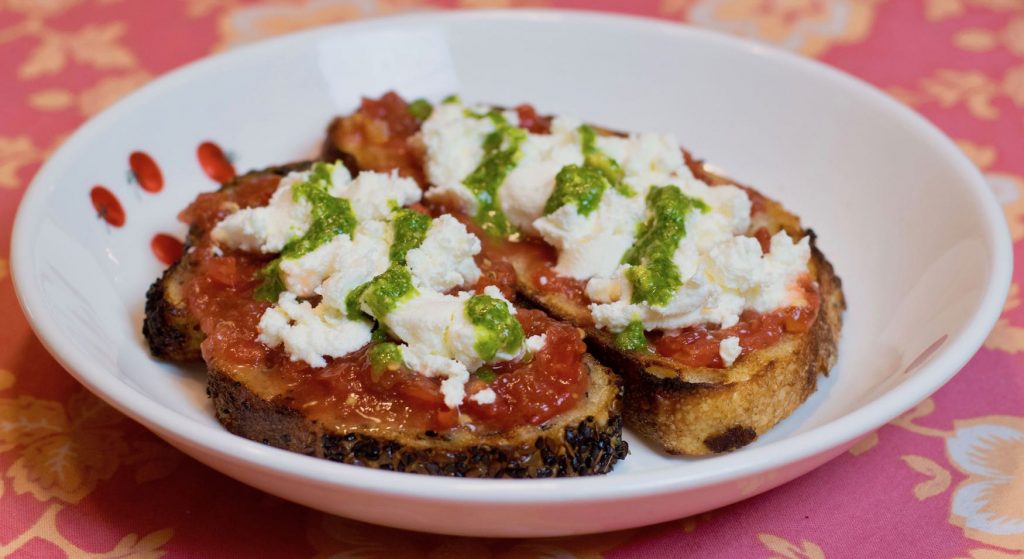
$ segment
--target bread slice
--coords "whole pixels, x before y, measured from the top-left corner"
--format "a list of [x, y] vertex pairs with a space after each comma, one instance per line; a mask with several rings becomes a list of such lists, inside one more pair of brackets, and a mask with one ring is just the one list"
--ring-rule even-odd
[[[826, 373], [835, 364], [845, 302], [840, 281], [829, 262], [816, 246], [814, 232], [801, 226], [800, 219], [782, 206], [753, 189], [716, 174], [684, 150], [685, 161], [696, 177], [712, 185], [731, 184], [742, 188], [765, 210], [754, 217], [750, 234], [763, 227], [771, 234], [784, 229], [795, 241], [809, 235], [812, 248], [810, 271], [819, 288], [820, 310], [810, 330], [800, 334], [785, 333], [775, 345], [749, 353], [728, 368], [687, 367], [671, 359], [647, 351], [621, 351], [614, 345], [612, 333], [592, 327], [588, 309], [563, 295], [538, 290], [532, 281], [529, 262], [508, 258], [516, 272], [519, 295], [556, 318], [568, 321], [586, 330], [590, 351], [625, 380], [625, 424], [670, 453], [695, 456], [727, 452], [745, 446], [786, 417], [815, 391], [818, 373]], [[365, 107], [352, 116], [338, 118], [330, 125], [323, 152], [342, 156], [357, 165], [367, 164], [378, 168], [396, 141], [390, 137], [375, 141], [371, 134], [342, 134], [342, 130], [383, 128], [373, 123], [373, 114], [383, 114], [378, 108], [369, 112]], [[392, 112], [405, 109], [389, 93], [383, 101], [366, 100], [367, 107], [385, 102]], [[408, 137], [409, 149], [400, 150], [395, 159], [404, 163], [418, 143], [415, 136]], [[601, 135], [625, 135], [617, 131], [595, 126]], [[538, 116], [529, 108], [532, 120], [550, 122], [550, 117]]]
[[790, 414], [815, 391], [818, 373], [827, 373], [835, 363], [845, 304], [840, 281], [829, 262], [817, 247], [813, 231], [803, 229], [798, 218], [776, 201], [766, 198], [755, 191], [711, 172], [687, 154], [687, 161], [695, 175], [709, 184], [733, 184], [749, 191], [765, 209], [751, 226], [751, 233], [762, 226], [771, 234], [784, 229], [794, 240], [809, 236], [812, 252], [809, 267], [811, 275], [818, 284], [821, 306], [812, 328], [801, 334], [786, 333], [772, 346], [752, 352], [727, 368], [687, 367], [667, 357], [644, 351], [623, 351], [615, 346], [613, 333], [590, 326], [589, 311], [565, 296], [537, 290], [533, 285], [525, 262], [511, 262], [517, 271], [520, 294], [557, 318], [585, 327], [589, 349], [596, 357], [623, 377], [626, 389], [625, 412], [626, 424], [670, 453], [695, 456], [727, 452], [745, 446]]
[[[270, 369], [228, 367], [208, 361], [208, 395], [213, 401], [216, 417], [232, 433], [283, 449], [340, 462], [389, 470], [462, 477], [537, 478], [606, 474], [629, 450], [622, 438], [622, 381], [588, 354], [582, 361], [590, 382], [584, 399], [573, 409], [538, 426], [526, 425], [501, 433], [475, 433], [464, 426], [440, 433], [429, 431], [418, 432], [361, 426], [344, 426], [344, 420], [314, 416], [292, 399], [290, 386]], [[184, 285], [197, 270], [190, 250], [148, 289], [143, 333], [154, 356], [171, 361], [190, 361], [202, 358], [200, 346], [205, 337], [198, 318], [190, 314], [185, 301]], [[310, 164], [299, 163], [246, 174], [221, 187], [227, 191], [250, 181], [286, 174]], [[188, 246], [195, 244], [207, 231], [195, 225], [189, 233]]]
[[508, 432], [479, 435], [461, 427], [442, 433], [430, 431], [418, 432], [360, 427], [338, 428], [335, 421], [311, 418], [290, 400], [287, 388], [274, 381], [273, 372], [250, 369], [234, 372], [215, 367], [209, 369], [208, 395], [212, 398], [217, 419], [232, 433], [279, 448], [344, 463], [396, 471], [460, 477], [515, 478], [566, 477], [606, 473], [627, 454], [627, 446], [621, 436], [621, 381], [588, 354], [584, 359], [590, 380], [585, 401], [572, 410], [539, 426], [522, 426]]

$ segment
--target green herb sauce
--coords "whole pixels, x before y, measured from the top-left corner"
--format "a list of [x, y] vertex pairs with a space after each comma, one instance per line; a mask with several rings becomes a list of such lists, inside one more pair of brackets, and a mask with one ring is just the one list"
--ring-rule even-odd
[[623, 182], [624, 172], [615, 160], [597, 148], [596, 143], [597, 134], [593, 127], [586, 125], [582, 125], [577, 129], [581, 139], [581, 150], [584, 156], [584, 165], [599, 170], [606, 176], [617, 192], [626, 197], [635, 196], [635, 191]]
[[706, 213], [709, 208], [702, 200], [685, 196], [676, 185], [651, 188], [646, 200], [649, 217], [639, 227], [636, 241], [623, 257], [622, 263], [631, 265], [626, 274], [633, 287], [632, 302], [658, 306], [667, 304], [682, 283], [679, 269], [672, 260], [681, 239], [685, 236], [685, 216], [695, 209]]
[[419, 121], [424, 121], [428, 119], [432, 113], [434, 107], [425, 99], [420, 98], [413, 101], [407, 107], [409, 114]]
[[576, 165], [567, 165], [560, 170], [556, 177], [555, 187], [544, 208], [545, 215], [550, 214], [567, 203], [575, 203], [579, 215], [588, 215], [596, 209], [605, 190], [612, 185], [605, 174], [596, 168]]
[[521, 155], [520, 146], [527, 136], [526, 131], [511, 125], [498, 110], [492, 110], [482, 116], [467, 109], [465, 114], [472, 118], [488, 118], [495, 124], [495, 130], [488, 134], [483, 141], [484, 157], [475, 169], [463, 180], [463, 184], [473, 193], [479, 204], [474, 219], [489, 235], [504, 236], [515, 232], [515, 228], [501, 209], [498, 199], [498, 190], [510, 171], [515, 168]]
[[511, 313], [508, 305], [505, 301], [486, 295], [475, 295], [468, 300], [465, 305], [465, 312], [468, 319], [475, 326], [476, 340], [474, 348], [480, 358], [487, 362], [494, 359], [498, 352], [515, 353], [521, 346], [524, 339], [524, 333], [520, 324]]
[[394, 209], [392, 223], [394, 240], [390, 248], [389, 256], [392, 263], [404, 265], [408, 251], [420, 246], [424, 240], [430, 227], [432, 221], [429, 216], [407, 208]]
[[332, 173], [340, 161], [334, 164], [320, 163], [313, 164], [308, 180], [293, 186], [293, 200], [305, 199], [311, 205], [311, 224], [303, 235], [292, 238], [283, 248], [279, 257], [266, 265], [260, 273], [264, 280], [254, 293], [258, 300], [276, 301], [279, 295], [285, 288], [280, 276], [280, 259], [295, 259], [311, 252], [340, 234], [351, 234], [358, 222], [348, 199], [332, 197], [329, 193], [332, 182]]
[[[374, 278], [363, 287], [358, 288], [363, 290], [361, 297], [355, 297], [353, 301], [362, 301], [368, 306], [372, 314], [379, 319], [387, 315], [401, 303], [413, 297], [419, 293], [412, 283], [412, 277], [410, 271], [404, 266], [392, 266], [388, 270]], [[347, 308], [349, 302], [348, 297], [346, 303]]]
[[378, 381], [385, 371], [397, 369], [402, 362], [402, 355], [399, 346], [390, 342], [385, 342], [372, 346], [368, 353], [371, 366], [371, 377], [374, 382]]
[[644, 350], [648, 348], [648, 342], [644, 333], [644, 328], [642, 322], [638, 320], [632, 320], [624, 330], [615, 335], [614, 344], [620, 349], [628, 351], [633, 351]]
[[495, 380], [497, 375], [491, 368], [487, 367], [482, 367], [472, 374], [477, 378], [487, 383], [491, 383]]

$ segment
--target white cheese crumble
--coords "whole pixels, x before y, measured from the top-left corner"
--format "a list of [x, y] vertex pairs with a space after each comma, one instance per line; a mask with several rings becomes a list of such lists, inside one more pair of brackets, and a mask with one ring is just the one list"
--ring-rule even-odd
[[[468, 108], [460, 103], [446, 103], [435, 106], [430, 116], [421, 127], [421, 137], [429, 155], [425, 164], [426, 176], [433, 186], [426, 194], [427, 199], [448, 201], [458, 204], [465, 213], [473, 216], [477, 208], [477, 201], [473, 193], [461, 183], [478, 165], [484, 154], [482, 145], [486, 136], [496, 128], [491, 118], [474, 118], [466, 115], [467, 108], [477, 114], [488, 113], [489, 108], [480, 106]], [[518, 125], [518, 115], [513, 111], [506, 111], [502, 114], [511, 125]]]
[[422, 351], [410, 346], [404, 345], [400, 347], [404, 365], [411, 370], [429, 378], [443, 378], [440, 389], [446, 405], [450, 408], [457, 408], [465, 398], [465, 385], [470, 375], [469, 370], [459, 361], [428, 352]]
[[[389, 224], [377, 221], [368, 221], [359, 224], [354, 232], [352, 240], [348, 242], [340, 241], [339, 250], [335, 253], [330, 275], [313, 291], [322, 296], [322, 303], [345, 313], [346, 299], [352, 290], [387, 270], [390, 264], [389, 255]], [[348, 237], [343, 235], [338, 238]]]
[[492, 404], [496, 401], [496, 393], [490, 388], [485, 388], [472, 395], [469, 399], [479, 404], [485, 405]]
[[358, 220], [387, 220], [394, 207], [406, 206], [420, 201], [422, 192], [417, 183], [412, 179], [399, 176], [395, 170], [390, 173], [367, 172], [363, 171], [355, 179], [335, 184], [330, 193], [334, 196], [348, 199]]
[[279, 252], [291, 238], [304, 234], [311, 223], [311, 205], [304, 199], [295, 200], [292, 187], [304, 181], [310, 176], [308, 172], [292, 172], [283, 178], [266, 206], [239, 210], [227, 216], [217, 224], [211, 233], [212, 239], [219, 245], [250, 252], [272, 253]]
[[[389, 328], [394, 335], [403, 341], [418, 355], [430, 354], [457, 361], [470, 372], [486, 364], [476, 351], [477, 331], [465, 312], [465, 304], [473, 294], [467, 291], [452, 295], [428, 291], [424, 291], [403, 302], [384, 316], [374, 316]], [[495, 286], [487, 286], [484, 293], [505, 302], [508, 306], [510, 313], [515, 314], [515, 309]], [[523, 353], [523, 348], [513, 353], [498, 352], [493, 361], [505, 361], [519, 358]], [[363, 311], [372, 314], [372, 310], [364, 304]]]
[[406, 256], [406, 261], [414, 279], [414, 284], [418, 288], [440, 292], [444, 292], [459, 286], [473, 284], [479, 279], [481, 272], [473, 258], [481, 251], [480, 239], [468, 232], [463, 224], [453, 217], [446, 214], [433, 220], [421, 245], [409, 251]]
[[731, 336], [722, 340], [719, 345], [719, 354], [725, 367], [730, 367], [740, 355], [742, 351], [739, 338], [735, 336]]
[[331, 308], [319, 305], [315, 308], [307, 301], [298, 301], [294, 293], [282, 292], [277, 304], [264, 312], [259, 323], [259, 341], [272, 348], [283, 344], [292, 361], [304, 361], [315, 368], [325, 367], [326, 363], [324, 356], [341, 357], [366, 345], [371, 339], [371, 325], [367, 322], [350, 320], [334, 312]]
[[795, 244], [783, 230], [772, 237], [770, 254], [763, 255], [758, 240], [748, 237], [728, 237], [705, 252], [685, 237], [673, 259], [680, 271], [683, 284], [670, 301], [662, 306], [631, 302], [632, 286], [626, 275], [629, 265], [620, 266], [610, 278], [594, 278], [588, 282], [587, 292], [593, 303], [590, 308], [596, 325], [617, 332], [623, 330], [631, 321], [639, 319], [647, 330], [680, 328], [706, 323], [728, 327], [737, 323], [740, 315], [746, 308], [765, 313], [787, 305], [804, 303], [796, 282], [807, 270], [810, 250], [807, 237]]
[[529, 336], [525, 341], [525, 346], [526, 350], [532, 353], [535, 353], [541, 350], [545, 346], [547, 341], [546, 334]]
[[644, 209], [643, 202], [639, 197], [627, 198], [614, 191], [605, 191], [597, 208], [587, 215], [580, 214], [575, 203], [568, 203], [551, 213], [536, 220], [534, 225], [544, 239], [558, 250], [558, 261], [554, 269], [559, 275], [582, 279], [588, 279], [597, 276], [609, 276], [618, 267], [623, 255], [634, 242], [637, 225], [643, 217]]
[[[310, 178], [310, 172], [291, 172], [283, 178], [266, 206], [241, 209], [225, 217], [211, 232], [212, 239], [219, 245], [251, 252], [259, 252], [267, 254], [280, 252], [291, 239], [303, 235], [311, 225], [311, 206], [307, 199], [294, 197], [294, 187]], [[387, 219], [393, 207], [411, 204], [420, 201], [421, 192], [415, 181], [392, 173], [363, 172], [354, 180], [342, 163], [333, 164], [329, 194], [348, 199], [358, 220]]]

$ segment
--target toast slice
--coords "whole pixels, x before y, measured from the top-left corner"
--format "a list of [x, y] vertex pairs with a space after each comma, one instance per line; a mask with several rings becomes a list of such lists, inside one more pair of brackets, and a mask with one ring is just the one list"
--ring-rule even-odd
[[[518, 260], [514, 254], [506, 257], [515, 271], [519, 295], [554, 317], [586, 329], [588, 346], [593, 354], [625, 380], [625, 424], [670, 453], [695, 456], [727, 452], [745, 446], [786, 417], [815, 391], [818, 373], [826, 373], [835, 364], [845, 302], [840, 281], [827, 259], [815, 245], [814, 231], [802, 227], [799, 218], [755, 190], [713, 173], [684, 150], [685, 161], [696, 177], [711, 185], [731, 184], [744, 189], [763, 210], [753, 217], [749, 234], [763, 228], [771, 235], [784, 229], [795, 241], [809, 235], [812, 253], [808, 269], [819, 290], [820, 308], [812, 326], [802, 334], [785, 333], [777, 343], [744, 356], [729, 368], [691, 367], [649, 351], [624, 351], [615, 346], [612, 333], [593, 327], [589, 309], [568, 297], [539, 289], [532, 281], [529, 262]], [[369, 101], [354, 115], [336, 119], [329, 128], [324, 153], [342, 154], [356, 165], [379, 165], [396, 141], [393, 137], [377, 143], [365, 134], [341, 133], [358, 127], [372, 129], [372, 116], [382, 112], [365, 110], [378, 101]], [[529, 106], [519, 106], [521, 124], [525, 118], [543, 130], [550, 117], [537, 116]], [[417, 137], [411, 134], [401, 156], [416, 151]], [[599, 134], [623, 135], [611, 130], [595, 127]], [[385, 104], [396, 105], [392, 98]]]
[[272, 371], [250, 369], [235, 371], [215, 366], [209, 368], [208, 394], [213, 402], [217, 419], [232, 433], [279, 448], [344, 463], [395, 471], [459, 477], [503, 478], [533, 478], [566, 477], [607, 473], [628, 451], [621, 435], [621, 386], [618, 378], [589, 355], [583, 359], [590, 378], [586, 400], [572, 410], [540, 426], [521, 426], [507, 432], [478, 434], [464, 428], [444, 432], [379, 429], [363, 426], [344, 428], [328, 417], [313, 417], [292, 403], [287, 387], [276, 381]]
[[[340, 462], [389, 470], [461, 477], [534, 478], [576, 476], [607, 473], [629, 450], [622, 438], [622, 381], [589, 355], [582, 356], [588, 383], [585, 395], [574, 408], [539, 425], [523, 425], [510, 430], [486, 433], [462, 426], [441, 432], [375, 426], [371, 423], [355, 424], [325, 408], [313, 409], [297, 401], [294, 378], [286, 379], [271, 368], [222, 363], [207, 356], [208, 396], [212, 399], [217, 419], [232, 433], [283, 449]], [[202, 343], [217, 325], [204, 324], [190, 307], [188, 285], [205, 271], [197, 258], [200, 251], [210, 249], [207, 235], [214, 222], [199, 220], [191, 226], [185, 254], [148, 289], [143, 333], [154, 356], [171, 361], [191, 361], [203, 358]], [[309, 163], [298, 163], [250, 173], [225, 184], [216, 196], [198, 200], [197, 204], [214, 203], [226, 213], [269, 196], [282, 175], [308, 167]], [[225, 288], [224, 301], [246, 293]], [[254, 189], [264, 193], [251, 196]]]
[[733, 184], [760, 198], [759, 202], [764, 210], [752, 224], [750, 233], [764, 227], [771, 236], [784, 229], [795, 241], [809, 235], [812, 253], [808, 268], [819, 289], [820, 307], [813, 325], [804, 333], [784, 333], [778, 342], [745, 356], [728, 368], [687, 367], [670, 358], [646, 351], [625, 351], [615, 346], [613, 333], [592, 326], [589, 310], [566, 296], [538, 290], [532, 281], [528, 263], [512, 260], [520, 295], [556, 318], [574, 323], [586, 331], [588, 347], [599, 360], [621, 376], [625, 383], [625, 424], [672, 454], [696, 456], [728, 452], [747, 445], [789, 415], [815, 391], [818, 374], [826, 374], [835, 364], [845, 302], [840, 280], [829, 262], [817, 247], [813, 231], [802, 227], [799, 218], [788, 211], [779, 203], [707, 170], [702, 163], [686, 157], [696, 177], [710, 184]]

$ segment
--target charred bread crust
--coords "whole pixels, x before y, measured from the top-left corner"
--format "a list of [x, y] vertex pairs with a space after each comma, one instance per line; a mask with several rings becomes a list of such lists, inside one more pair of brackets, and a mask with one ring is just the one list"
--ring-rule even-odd
[[151, 285], [146, 294], [145, 315], [142, 332], [149, 345], [152, 356], [168, 361], [184, 362], [200, 360], [200, 345], [204, 337], [197, 322], [186, 310], [181, 292], [181, 281], [182, 273], [187, 264], [184, 258], [167, 269], [159, 279]]
[[[189, 232], [182, 257], [168, 268], [161, 277], [154, 282], [147, 291], [142, 332], [154, 357], [172, 362], [189, 362], [201, 359], [200, 345], [204, 338], [197, 320], [189, 314], [186, 308], [182, 285], [191, 265], [188, 249], [202, 233], [193, 227]], [[270, 174], [284, 176], [293, 171], [308, 169], [312, 162], [304, 161], [249, 172], [221, 185], [221, 190], [231, 189], [254, 177]]]
[[[272, 446], [334, 461], [386, 470], [457, 477], [518, 478], [567, 477], [607, 473], [629, 450], [621, 435], [621, 381], [587, 354], [583, 360], [590, 373], [590, 383], [585, 404], [538, 427], [526, 426], [498, 435], [481, 435], [462, 432], [453, 436], [431, 432], [409, 433], [354, 428], [347, 430], [333, 429], [305, 416], [283, 395], [270, 396], [258, 393], [260, 382], [211, 367], [209, 371], [207, 392], [213, 402], [217, 419], [232, 433]], [[244, 371], [241, 376], [268, 374], [260, 371]]]

